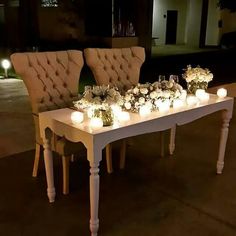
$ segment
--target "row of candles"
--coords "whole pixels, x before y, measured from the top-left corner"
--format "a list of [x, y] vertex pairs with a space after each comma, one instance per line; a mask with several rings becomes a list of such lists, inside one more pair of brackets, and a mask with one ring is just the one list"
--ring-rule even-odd
[[[183, 107], [186, 103], [188, 106], [192, 106], [197, 104], [200, 102], [207, 102], [209, 99], [210, 95], [202, 89], [198, 89], [195, 94], [196, 95], [187, 95], [187, 91], [183, 90], [180, 98], [174, 100], [173, 103], [173, 108], [176, 109]], [[129, 120], [130, 120], [130, 116], [129, 112], [125, 111], [121, 111], [123, 110], [117, 105], [111, 105], [112, 109], [115, 119], [119, 122], [125, 122]], [[88, 110], [87, 115], [90, 120], [89, 122], [89, 126], [94, 130], [98, 129], [102, 127], [103, 127], [103, 122], [101, 118], [97, 117], [92, 117], [91, 112], [92, 111]], [[167, 100], [156, 100], [155, 104], [158, 108], [159, 112], [166, 112], [170, 109], [171, 103], [169, 99], [165, 99]], [[82, 112], [76, 111], [71, 113], [71, 120], [73, 124], [78, 124], [82, 123], [84, 119], [84, 115]], [[151, 106], [147, 104], [144, 105], [139, 108], [139, 114], [141, 117], [145, 117], [151, 113]], [[221, 88], [217, 90], [217, 95], [219, 98], [223, 98], [227, 96], [227, 90], [223, 88]]]

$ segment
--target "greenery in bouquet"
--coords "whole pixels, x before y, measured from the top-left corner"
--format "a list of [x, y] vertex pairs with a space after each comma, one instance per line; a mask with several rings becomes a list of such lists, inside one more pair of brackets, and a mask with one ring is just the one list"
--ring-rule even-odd
[[157, 105], [159, 101], [169, 100], [172, 105], [173, 101], [173, 100], [180, 97], [183, 89], [181, 85], [180, 85], [172, 79], [168, 79], [170, 80], [160, 80], [153, 83], [138, 84], [127, 91], [124, 97], [123, 107], [127, 110], [129, 110], [133, 112], [138, 112], [140, 108], [141, 107], [145, 105], [150, 107], [151, 110], [156, 110], [158, 105]]

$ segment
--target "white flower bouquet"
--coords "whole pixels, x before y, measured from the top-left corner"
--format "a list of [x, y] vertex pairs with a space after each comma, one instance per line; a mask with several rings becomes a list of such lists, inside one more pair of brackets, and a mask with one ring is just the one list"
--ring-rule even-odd
[[172, 104], [174, 99], [178, 98], [180, 97], [183, 90], [182, 86], [177, 83], [172, 79], [168, 80], [157, 81], [153, 83], [138, 84], [134, 87], [130, 89], [125, 93], [124, 97], [123, 106], [126, 110], [134, 112], [138, 112], [140, 108], [141, 107], [145, 105], [149, 107], [151, 110], [155, 110], [158, 108], [158, 104], [163, 101], [167, 100]]
[[210, 71], [210, 70], [206, 68], [204, 69], [199, 66], [195, 67], [191, 67], [191, 65], [188, 65], [186, 70], [185, 68], [185, 73], [183, 74], [183, 78], [186, 80], [188, 89], [188, 92], [191, 93], [195, 94], [196, 90], [198, 89], [202, 89], [206, 90], [208, 86], [208, 83], [213, 79], [213, 75]]
[[195, 67], [191, 67], [191, 65], [189, 65], [188, 65], [186, 70], [185, 68], [185, 74], [184, 72], [183, 77], [186, 81], [188, 83], [192, 81], [197, 82], [205, 82], [209, 83], [213, 78], [213, 75], [208, 68], [206, 68], [204, 69], [199, 66]]
[[74, 102], [74, 105], [76, 108], [86, 110], [89, 117], [89, 118], [94, 117], [98, 117], [102, 119], [103, 121], [103, 125], [105, 126], [114, 124], [113, 123], [113, 112], [110, 105], [115, 104], [122, 105], [123, 101], [122, 97], [117, 88], [103, 85], [101, 86], [86, 86], [85, 89], [84, 93], [82, 95], [79, 100]]
[[85, 86], [85, 90], [80, 99], [79, 100], [74, 102], [74, 106], [81, 109], [87, 108], [91, 106], [96, 106], [97, 108], [102, 107], [100, 108], [106, 107], [113, 104], [121, 104], [122, 102], [122, 97], [117, 88], [103, 85], [99, 86], [93, 85], [95, 86]]

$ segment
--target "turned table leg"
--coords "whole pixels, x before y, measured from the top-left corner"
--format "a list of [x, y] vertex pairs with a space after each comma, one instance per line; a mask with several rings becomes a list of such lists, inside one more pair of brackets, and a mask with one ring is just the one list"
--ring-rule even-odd
[[221, 174], [224, 166], [224, 158], [226, 146], [228, 136], [228, 132], [229, 122], [231, 118], [230, 112], [226, 110], [224, 110], [222, 114], [223, 122], [221, 130], [221, 134], [220, 139], [219, 149], [217, 165], [217, 174]]
[[175, 141], [176, 129], [176, 125], [172, 127], [170, 131], [170, 139], [169, 150], [169, 154], [172, 155], [173, 155], [175, 148]]
[[54, 182], [53, 165], [53, 160], [51, 148], [50, 139], [45, 138], [43, 141], [44, 153], [44, 160], [46, 173], [47, 185], [47, 193], [49, 200], [50, 204], [51, 203], [55, 201], [55, 195], [56, 195], [55, 191]]

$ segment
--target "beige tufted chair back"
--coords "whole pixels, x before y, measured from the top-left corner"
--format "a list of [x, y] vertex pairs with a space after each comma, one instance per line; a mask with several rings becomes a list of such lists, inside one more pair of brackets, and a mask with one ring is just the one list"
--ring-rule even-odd
[[73, 50], [67, 50], [69, 51], [46, 52], [18, 53], [11, 54], [11, 59], [16, 73], [20, 75], [24, 82], [28, 90], [31, 102], [32, 110], [35, 122], [36, 134], [36, 140], [38, 143], [42, 143], [39, 136], [38, 113], [44, 111], [67, 107], [71, 105], [73, 100], [77, 98], [78, 94], [78, 84], [82, 67], [84, 63], [82, 53], [81, 51]]
[[[78, 85], [81, 71], [84, 63], [82, 53], [81, 51], [73, 50], [67, 50], [69, 51], [46, 52], [18, 53], [11, 54], [11, 60], [17, 74], [19, 74], [23, 80], [27, 88], [30, 98], [35, 126], [36, 141], [35, 152], [35, 157], [33, 171], [33, 177], [37, 176], [40, 154], [40, 150], [43, 142], [40, 137], [39, 130], [39, 126], [38, 113], [40, 112], [62, 108], [67, 107], [72, 105], [72, 101], [78, 97]], [[78, 144], [70, 142], [63, 138], [53, 135], [52, 143], [52, 149], [62, 156], [63, 172], [63, 194], [69, 194], [69, 159], [72, 155], [81, 151], [81, 148]]]
[[100, 85], [110, 85], [118, 87], [121, 92], [125, 91], [131, 87], [132, 85], [136, 85], [138, 83], [140, 75], [140, 69], [145, 59], [145, 53], [144, 48], [140, 47], [133, 47], [129, 48], [111, 48], [113, 49], [88, 48], [84, 50], [84, 54], [87, 65], [91, 68], [97, 84]]

